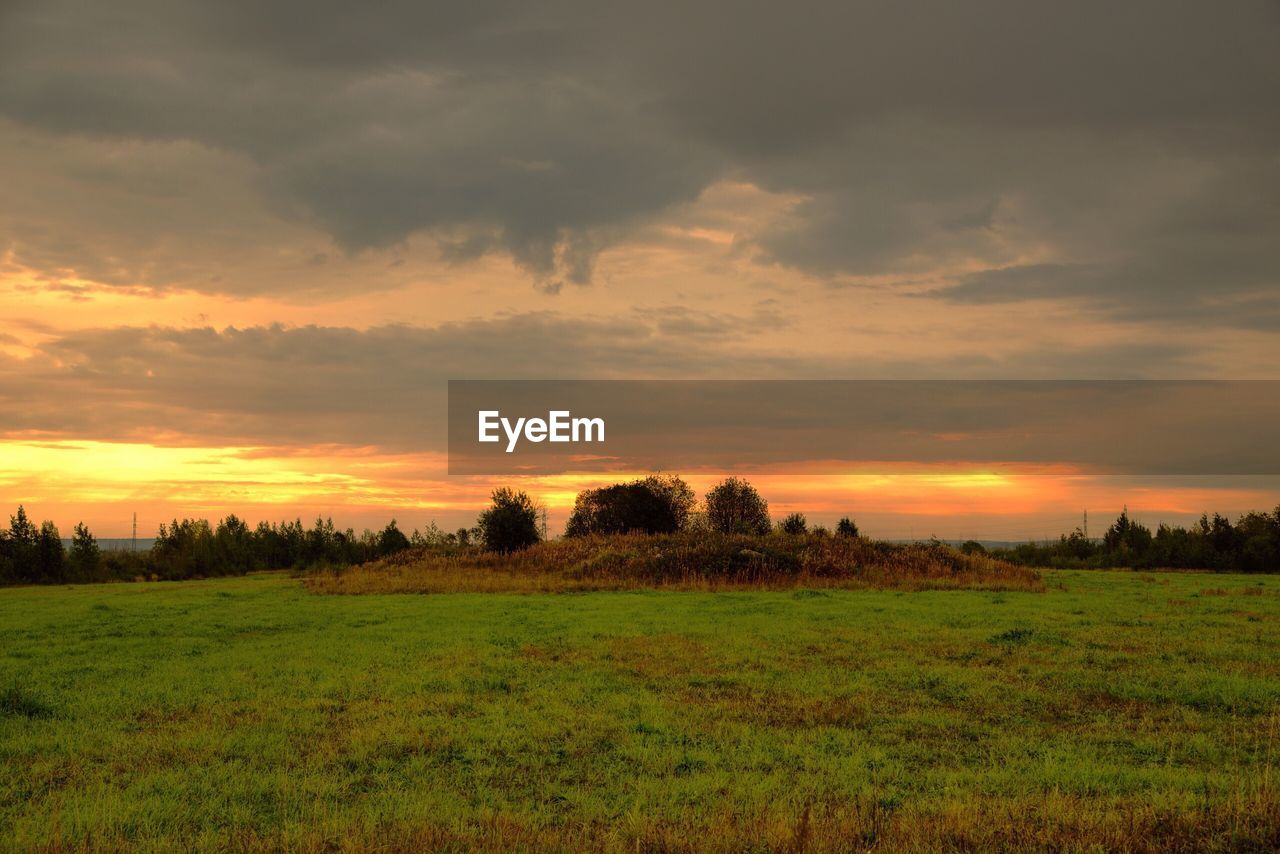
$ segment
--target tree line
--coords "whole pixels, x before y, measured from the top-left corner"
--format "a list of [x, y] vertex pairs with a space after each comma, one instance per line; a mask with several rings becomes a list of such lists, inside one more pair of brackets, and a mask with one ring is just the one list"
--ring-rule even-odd
[[[1241, 515], [1234, 523], [1220, 514], [1206, 515], [1190, 527], [1162, 524], [1154, 531], [1131, 518], [1126, 507], [1100, 540], [1089, 539], [1079, 527], [1054, 542], [990, 550], [991, 556], [1022, 565], [1068, 568], [1183, 568], [1252, 573], [1280, 571], [1280, 508], [1270, 513], [1253, 511]], [[578, 495], [564, 534], [568, 537], [638, 533], [662, 534], [699, 529], [721, 533], [763, 535], [773, 531], [783, 535], [821, 537], [833, 534], [822, 526], [810, 527], [803, 513], [793, 513], [772, 524], [767, 502], [745, 479], [730, 477], [709, 490], [698, 512], [694, 492], [680, 477], [656, 475], [634, 481], [586, 490]], [[509, 552], [535, 544], [540, 539], [534, 502], [524, 493], [506, 489], [495, 491], [492, 505], [480, 518], [481, 540], [490, 549]], [[836, 525], [834, 536], [859, 536], [856, 524], [846, 516]], [[969, 540], [960, 548], [967, 553], [989, 553], [981, 543]]]
[[[0, 530], [0, 583], [67, 583], [145, 578], [169, 580], [242, 574], [255, 570], [341, 567], [384, 558], [409, 549], [519, 551], [543, 540], [539, 506], [527, 493], [504, 487], [495, 490], [475, 526], [445, 533], [433, 523], [424, 531], [402, 532], [394, 519], [381, 531], [337, 529], [331, 519], [318, 518], [310, 529], [299, 520], [250, 526], [232, 513], [214, 525], [203, 519], [184, 519], [161, 525], [152, 546], [140, 552], [102, 550], [84, 523], [77, 524], [68, 549], [52, 521], [35, 524], [20, 505], [7, 530]], [[1153, 532], [1123, 511], [1100, 540], [1089, 539], [1079, 528], [1053, 542], [989, 550], [991, 555], [1021, 565], [1067, 568], [1180, 568], [1246, 572], [1280, 571], [1280, 505], [1271, 513], [1249, 511], [1233, 522], [1221, 515], [1205, 516], [1189, 528], [1162, 524]], [[774, 524], [765, 498], [745, 479], [730, 476], [710, 489], [699, 506], [694, 491], [677, 475], [655, 475], [583, 491], [577, 497], [563, 534], [570, 538], [641, 533], [713, 532], [722, 534], [859, 537], [859, 530], [850, 517], [843, 517], [832, 531], [820, 525], [810, 527], [803, 513], [792, 513]], [[960, 549], [968, 553], [989, 553], [980, 542], [968, 541]]]
[[406, 535], [393, 520], [380, 531], [337, 530], [331, 519], [317, 519], [313, 527], [307, 529], [300, 520], [275, 524], [263, 521], [253, 528], [232, 513], [214, 525], [203, 519], [184, 519], [161, 525], [151, 547], [137, 552], [103, 550], [83, 522], [76, 525], [69, 547], [65, 547], [56, 524], [47, 520], [37, 526], [20, 505], [7, 530], [0, 530], [0, 583], [68, 583], [149, 578], [168, 580], [243, 574], [253, 570], [305, 568], [350, 565], [385, 557], [413, 546], [444, 546], [471, 541], [471, 532], [464, 530], [446, 534], [433, 525], [426, 531]]
[[[1249, 573], [1280, 572], [1280, 505], [1272, 513], [1253, 511], [1242, 514], [1234, 523], [1220, 514], [1205, 515], [1188, 527], [1160, 523], [1154, 531], [1130, 517], [1126, 507], [1099, 540], [1089, 539], [1079, 527], [1054, 542], [1025, 544], [1009, 549], [993, 549], [991, 555], [1020, 564], [1061, 568], [1145, 568], [1200, 569]], [[962, 547], [968, 550], [982, 549], [979, 543], [971, 542]]]

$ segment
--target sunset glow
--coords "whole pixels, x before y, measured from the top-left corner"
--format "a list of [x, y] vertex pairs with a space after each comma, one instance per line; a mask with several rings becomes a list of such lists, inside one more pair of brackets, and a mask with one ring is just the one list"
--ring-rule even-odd
[[[384, 63], [361, 52], [299, 88], [317, 69], [292, 54], [253, 53], [254, 87], [209, 80], [228, 45], [201, 27], [157, 37], [145, 62], [130, 58], [129, 47], [66, 35], [2, 45], [13, 85], [0, 91], [0, 505], [24, 504], [67, 529], [81, 518], [117, 535], [136, 511], [151, 523], [183, 513], [271, 518], [322, 513], [357, 529], [393, 514], [420, 524], [468, 525], [498, 480], [447, 476], [441, 428], [444, 383], [457, 378], [908, 378], [1276, 378], [1275, 209], [1259, 192], [1277, 169], [1262, 126], [1220, 114], [1221, 97], [1184, 106], [1222, 131], [1194, 144], [1156, 114], [1118, 134], [1111, 109], [1079, 113], [1069, 130], [1049, 119], [1027, 91], [969, 68], [938, 70], [936, 50], [894, 60], [943, 77], [978, 121], [964, 121], [906, 80], [894, 95], [857, 50], [840, 50], [847, 100], [825, 102], [811, 84], [832, 71], [803, 53], [789, 60], [795, 86], [766, 86], [757, 62], [725, 57], [732, 91], [701, 77], [701, 58], [664, 38], [672, 69], [655, 69], [624, 50], [593, 71], [557, 67], [535, 43], [543, 28], [511, 24], [512, 39], [532, 39], [521, 71], [492, 77], [482, 57]], [[1084, 511], [1140, 507], [1155, 520], [1275, 506], [1275, 483], [1094, 479], [1066, 467], [1055, 477], [987, 467], [877, 477], [813, 459], [801, 476], [760, 476], [771, 506], [830, 520], [848, 511], [888, 534], [946, 528], [995, 537], [1058, 532]], [[520, 480], [560, 521], [589, 477]], [[58, 105], [57, 57], [82, 80], [83, 100]], [[1075, 81], [1110, 104], [1111, 77]], [[602, 61], [583, 30], [573, 32], [586, 65]], [[687, 20], [689, 39], [714, 36], [719, 27]], [[222, 84], [253, 97], [202, 101]], [[699, 491], [724, 472], [688, 473]], [[1251, 223], [1224, 239], [1210, 223]], [[180, 45], [208, 38], [215, 44], [185, 54]]]

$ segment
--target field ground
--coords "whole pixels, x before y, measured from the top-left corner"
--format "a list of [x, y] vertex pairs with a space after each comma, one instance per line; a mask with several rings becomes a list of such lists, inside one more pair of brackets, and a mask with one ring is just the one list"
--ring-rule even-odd
[[1273, 850], [1280, 836], [1280, 578], [1211, 575], [1047, 572], [1047, 592], [932, 591], [624, 592], [547, 595], [317, 595], [281, 574], [213, 581], [0, 590], [0, 849], [352, 848], [867, 849], [1010, 847]]

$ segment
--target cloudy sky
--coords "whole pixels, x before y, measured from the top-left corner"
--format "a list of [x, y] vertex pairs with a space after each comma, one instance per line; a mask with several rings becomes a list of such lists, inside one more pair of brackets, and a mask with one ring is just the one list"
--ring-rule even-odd
[[[339, 524], [469, 522], [491, 483], [446, 477], [438, 415], [447, 378], [1280, 378], [1280, 3], [1268, 2], [800, 2], [796, 3], [382, 2], [369, 11], [328, 2], [0, 0], [0, 505], [19, 503], [67, 528], [82, 517], [106, 536], [125, 533], [135, 509], [146, 530], [171, 514], [240, 512], [252, 518], [332, 513]], [[937, 480], [781, 479], [766, 486], [775, 507], [875, 520], [871, 533], [1035, 537], [1063, 529], [1086, 504], [1104, 515], [1126, 501], [1153, 520], [1276, 504], [1275, 483], [1012, 478], [957, 471]], [[579, 482], [531, 481], [533, 493], [562, 510]]]

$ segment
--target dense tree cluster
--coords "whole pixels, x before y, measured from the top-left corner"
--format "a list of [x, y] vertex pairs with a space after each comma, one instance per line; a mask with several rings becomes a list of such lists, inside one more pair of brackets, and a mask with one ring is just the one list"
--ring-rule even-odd
[[1280, 572], [1280, 509], [1279, 505], [1273, 512], [1248, 512], [1233, 523], [1221, 514], [1203, 515], [1198, 522], [1187, 528], [1162, 524], [1154, 531], [1131, 518], [1126, 509], [1106, 531], [1101, 541], [1088, 539], [1079, 528], [1055, 542], [1040, 544], [1030, 543], [1011, 549], [995, 550], [997, 556], [1026, 565], [1080, 568], [1126, 567], [1143, 568], [1178, 568], [1246, 572]]
[[[330, 519], [318, 518], [310, 529], [297, 520], [275, 524], [263, 522], [252, 528], [232, 513], [214, 526], [204, 519], [184, 519], [162, 524], [152, 545], [140, 553], [104, 550], [83, 523], [76, 525], [68, 548], [53, 522], [35, 523], [20, 505], [6, 530], [0, 530], [0, 583], [63, 583], [142, 578], [179, 579], [241, 574], [254, 570], [340, 567], [380, 559], [414, 548], [446, 552], [477, 548], [504, 553], [520, 551], [546, 538], [539, 524], [540, 507], [524, 492], [502, 487], [492, 493], [490, 506], [479, 515], [476, 527], [445, 533], [433, 523], [423, 532], [404, 533], [393, 519], [381, 532], [338, 530]], [[1190, 528], [1160, 524], [1154, 532], [1123, 511], [1100, 540], [1090, 539], [1078, 528], [1057, 541], [991, 550], [992, 556], [1023, 565], [1074, 568], [1181, 568], [1247, 572], [1280, 572], [1280, 505], [1272, 512], [1247, 512], [1234, 523], [1222, 515], [1204, 516]], [[679, 476], [655, 476], [580, 492], [564, 533], [569, 537], [709, 531], [727, 535], [762, 537], [773, 531], [766, 502], [748, 481], [731, 476], [708, 491], [700, 513], [693, 490]], [[803, 513], [792, 512], [776, 525], [778, 535], [825, 540], [832, 534], [822, 526], [810, 527]], [[835, 538], [860, 538], [856, 523], [844, 516], [835, 527]], [[965, 554], [987, 554], [983, 544], [970, 540], [959, 548]]]
[[140, 552], [104, 551], [84, 524], [77, 524], [69, 549], [65, 547], [55, 524], [45, 521], [37, 528], [20, 505], [7, 531], [0, 531], [0, 583], [60, 583], [130, 579], [142, 576], [170, 580], [241, 574], [254, 570], [348, 565], [383, 557], [409, 548], [415, 540], [425, 546], [434, 535], [441, 544], [456, 535], [439, 535], [433, 527], [425, 537], [415, 531], [413, 541], [399, 529], [394, 519], [380, 532], [337, 530], [330, 519], [318, 519], [309, 530], [298, 520], [277, 525], [263, 522], [253, 529], [232, 513], [214, 526], [204, 519], [184, 519], [161, 525], [152, 546]]
[[603, 535], [634, 533], [673, 533], [685, 528], [695, 503], [694, 491], [680, 477], [655, 475], [640, 480], [583, 491], [578, 495], [566, 528], [566, 536]]

